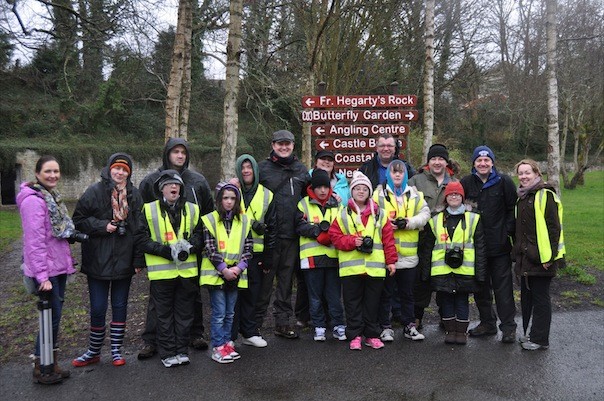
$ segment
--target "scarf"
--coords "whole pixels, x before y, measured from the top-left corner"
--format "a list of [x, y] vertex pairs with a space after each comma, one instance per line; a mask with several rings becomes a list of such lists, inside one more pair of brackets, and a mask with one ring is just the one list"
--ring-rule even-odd
[[447, 212], [451, 215], [460, 215], [466, 212], [466, 208], [465, 204], [461, 204], [458, 208], [454, 209], [453, 209], [449, 206], [446, 208]]
[[69, 238], [75, 231], [74, 223], [68, 214], [68, 210], [59, 193], [55, 191], [49, 191], [42, 185], [40, 183], [32, 184], [32, 188], [42, 193], [49, 212], [52, 229], [52, 233], [55, 238]]
[[528, 193], [532, 191], [537, 185], [541, 183], [541, 177], [537, 176], [528, 186], [524, 187], [520, 185], [519, 186], [517, 190], [517, 194], [520, 199], [522, 199], [526, 197]]
[[111, 195], [111, 203], [113, 211], [113, 221], [125, 221], [128, 215], [128, 210], [127, 193], [126, 184], [121, 189], [116, 186], [113, 187]]
[[296, 156], [292, 153], [289, 157], [285, 158], [283, 158], [279, 156], [274, 152], [276, 151], [271, 151], [270, 158], [272, 161], [284, 166], [288, 166], [292, 164], [295, 160], [297, 160]]

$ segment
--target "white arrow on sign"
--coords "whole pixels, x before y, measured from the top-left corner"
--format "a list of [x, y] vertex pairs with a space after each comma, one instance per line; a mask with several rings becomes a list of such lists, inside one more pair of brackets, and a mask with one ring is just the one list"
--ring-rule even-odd
[[410, 120], [412, 120], [414, 116], [415, 115], [411, 112], [410, 112], [406, 114], [406, 117]]
[[314, 101], [312, 98], [307, 98], [305, 104], [309, 107], [313, 106], [315, 102]]
[[321, 127], [317, 127], [319, 128], [315, 128], [317, 129], [315, 130], [318, 135], [323, 135], [325, 131], [325, 129]]
[[325, 150], [325, 148], [329, 146], [329, 143], [324, 141], [321, 141], [319, 144], [320, 147], [324, 150]]

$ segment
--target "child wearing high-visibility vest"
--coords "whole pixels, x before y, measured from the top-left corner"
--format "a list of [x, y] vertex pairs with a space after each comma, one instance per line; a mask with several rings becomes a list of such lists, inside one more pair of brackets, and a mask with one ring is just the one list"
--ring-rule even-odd
[[307, 189], [307, 195], [298, 204], [298, 211], [296, 217], [296, 231], [300, 236], [300, 251], [301, 267], [308, 290], [311, 321], [315, 329], [314, 341], [326, 341], [326, 318], [322, 299], [326, 300], [331, 323], [333, 327], [332, 337], [341, 340], [346, 340], [343, 308], [340, 300], [341, 296], [341, 285], [338, 273], [338, 264], [337, 251], [331, 242], [328, 232], [329, 227], [336, 217], [339, 210], [339, 202], [333, 195], [329, 177], [327, 172], [318, 168], [313, 171], [311, 183]]
[[236, 351], [231, 335], [235, 306], [237, 299], [238, 289], [248, 289], [247, 271], [248, 261], [252, 258], [253, 240], [250, 234], [251, 224], [249, 219], [246, 215], [241, 213], [241, 196], [238, 188], [233, 184], [221, 182], [216, 189], [216, 211], [203, 216], [202, 221], [204, 225], [203, 232], [206, 256], [203, 260], [200, 273], [200, 285], [207, 287], [209, 291], [212, 312], [211, 317], [211, 337], [212, 349], [211, 358], [218, 363], [230, 363], [240, 358], [240, 354]]
[[392, 227], [385, 214], [371, 198], [372, 188], [370, 180], [361, 172], [355, 170], [350, 186], [352, 198], [346, 207], [341, 209], [328, 231], [331, 240], [338, 252], [339, 262], [339, 273], [342, 283], [342, 289], [346, 320], [346, 336], [350, 341], [349, 346], [350, 350], [361, 350], [361, 336], [365, 337], [365, 345], [375, 349], [383, 349], [384, 345], [380, 339], [381, 330], [378, 320], [379, 302], [386, 274], [394, 275], [397, 256]]

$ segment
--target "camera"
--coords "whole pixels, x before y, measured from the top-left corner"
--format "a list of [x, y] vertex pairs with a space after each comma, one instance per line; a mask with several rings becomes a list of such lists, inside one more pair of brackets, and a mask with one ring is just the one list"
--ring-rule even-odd
[[68, 242], [72, 244], [76, 242], [81, 242], [79, 243], [87, 242], [89, 239], [89, 235], [86, 234], [78, 231], [74, 231], [67, 239]]
[[264, 235], [266, 231], [267, 225], [264, 223], [254, 220], [252, 224], [252, 228], [255, 233], [259, 235]]
[[111, 223], [111, 224], [117, 227], [117, 232], [118, 236], [125, 236], [126, 234], [126, 228], [127, 224], [126, 221], [120, 220], [122, 221], [112, 222]]
[[177, 264], [185, 261], [189, 258], [192, 245], [185, 240], [181, 240], [171, 245], [170, 244], [171, 249], [171, 253], [173, 258], [173, 260], [177, 262]]
[[454, 269], [460, 267], [463, 263], [463, 250], [459, 246], [455, 246], [455, 247], [447, 250], [445, 254], [445, 263], [450, 267]]
[[407, 224], [407, 220], [406, 218], [398, 217], [393, 221], [397, 229], [401, 230], [406, 228]]
[[177, 259], [180, 261], [186, 261], [189, 257], [190, 254], [189, 253], [187, 250], [181, 250], [177, 255]]
[[372, 238], [368, 236], [364, 236], [362, 239], [362, 244], [355, 249], [360, 252], [370, 254], [373, 250], [373, 246], [374, 242]]
[[331, 224], [328, 221], [324, 220], [320, 222], [319, 225], [318, 225], [321, 231], [322, 232], [326, 232], [328, 231]]

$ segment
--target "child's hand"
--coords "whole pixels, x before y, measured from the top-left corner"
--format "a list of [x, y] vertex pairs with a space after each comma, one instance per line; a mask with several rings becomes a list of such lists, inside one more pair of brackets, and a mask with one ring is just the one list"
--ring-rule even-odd
[[225, 268], [222, 272], [223, 276], [225, 280], [230, 281], [234, 280], [237, 278], [237, 274], [230, 268]]
[[394, 264], [388, 264], [386, 267], [389, 272], [389, 276], [394, 276], [395, 272], [396, 272], [396, 268]]
[[361, 246], [363, 241], [363, 237], [359, 236], [358, 235], [355, 239], [355, 245], [356, 247], [360, 247]]

